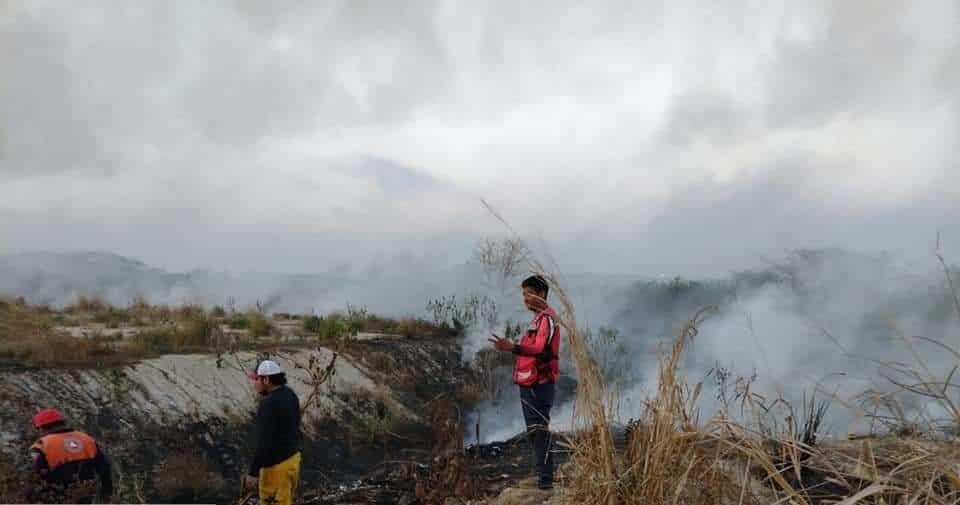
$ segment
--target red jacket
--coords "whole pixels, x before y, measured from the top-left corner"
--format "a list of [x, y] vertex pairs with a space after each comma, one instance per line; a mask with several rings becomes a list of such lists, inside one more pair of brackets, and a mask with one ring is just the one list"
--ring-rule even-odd
[[559, 377], [559, 361], [560, 327], [556, 320], [557, 316], [552, 308], [548, 307], [535, 315], [530, 325], [518, 344], [514, 346], [513, 353], [517, 355], [514, 374], [514, 381], [517, 385], [528, 387], [536, 384], [555, 383]]

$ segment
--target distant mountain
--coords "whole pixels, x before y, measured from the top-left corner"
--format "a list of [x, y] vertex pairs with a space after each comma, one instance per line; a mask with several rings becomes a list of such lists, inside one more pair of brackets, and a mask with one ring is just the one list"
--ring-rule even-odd
[[[365, 267], [344, 265], [332, 266], [328, 272], [306, 274], [232, 273], [201, 270], [179, 273], [149, 266], [138, 260], [104, 252], [52, 253], [44, 252], [0, 256], [0, 295], [22, 296], [32, 303], [61, 307], [73, 302], [80, 296], [97, 296], [115, 305], [127, 305], [138, 296], [143, 296], [151, 303], [181, 304], [186, 302], [245, 309], [259, 302], [269, 311], [302, 313], [313, 311], [324, 313], [346, 309], [347, 305], [363, 306], [378, 314], [398, 316], [413, 315], [427, 316], [425, 308], [429, 300], [455, 294], [462, 297], [490, 290], [480, 266], [469, 262], [443, 269], [427, 259], [401, 255], [380, 259]], [[565, 277], [566, 288], [585, 318], [602, 322], [623, 303], [622, 291], [636, 280], [621, 276], [578, 274]], [[506, 286], [501, 311], [504, 316], [526, 317], [519, 296], [519, 279], [515, 291]]]
[[157, 293], [169, 293], [189, 283], [189, 275], [169, 273], [159, 269], [151, 268], [139, 261], [113, 254], [97, 252], [86, 252], [65, 254], [43, 252], [0, 256], [0, 293], [13, 296], [25, 296], [30, 302], [60, 305], [68, 303], [80, 295], [100, 296], [114, 303], [128, 303], [136, 294]]
[[116, 305], [128, 305], [136, 296], [144, 296], [152, 303], [165, 303], [176, 304], [189, 302], [207, 305], [236, 303], [239, 309], [259, 301], [278, 310], [292, 310], [295, 304], [292, 299], [303, 301], [343, 282], [337, 275], [285, 275], [253, 274], [238, 276], [226, 273], [199, 270], [183, 273], [176, 273], [149, 266], [138, 260], [104, 252], [57, 253], [41, 252], [0, 256], [0, 293], [9, 296], [22, 296], [32, 303], [62, 306], [71, 303], [79, 296], [96, 296]]

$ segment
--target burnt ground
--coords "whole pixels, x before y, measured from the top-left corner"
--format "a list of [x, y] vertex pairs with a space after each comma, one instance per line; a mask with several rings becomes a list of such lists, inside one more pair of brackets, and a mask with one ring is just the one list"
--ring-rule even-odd
[[[422, 416], [422, 423], [396, 419], [384, 403], [376, 397], [359, 395], [352, 391], [338, 391], [333, 393], [346, 408], [318, 419], [304, 429], [314, 435], [304, 440], [300, 488], [306, 496], [337, 495], [361, 482], [391, 481], [401, 469], [428, 469], [434, 455], [462, 437], [458, 426], [451, 423], [457, 409], [469, 408], [458, 395], [465, 383], [471, 380], [469, 369], [461, 365], [460, 350], [455, 340], [447, 338], [386, 338], [351, 342], [339, 350], [342, 357], [362, 367], [376, 383], [384, 385], [406, 407]], [[214, 419], [201, 421], [189, 420], [174, 429], [161, 428], [145, 437], [131, 449], [149, 453], [145, 460], [162, 462], [172, 451], [175, 459], [185, 459], [196, 464], [198, 452], [209, 467], [209, 473], [223, 479], [223, 485], [206, 493], [179, 481], [173, 483], [172, 489], [162, 489], [170, 482], [155, 478], [164, 471], [155, 467], [150, 472], [153, 495], [171, 502], [209, 500], [216, 503], [235, 503], [240, 499], [239, 480], [250, 459], [252, 449], [247, 435], [252, 426], [248, 423], [237, 424]], [[385, 484], [382, 489], [389, 495], [395, 486]], [[397, 503], [388, 497], [381, 503]]]
[[[476, 384], [485, 379], [461, 363], [460, 347], [455, 339], [446, 337], [388, 337], [350, 342], [339, 350], [341, 357], [360, 367], [377, 384], [389, 389], [392, 396], [420, 418], [414, 421], [394, 414], [378, 396], [350, 391], [332, 391], [338, 410], [323, 414], [303, 428], [312, 435], [304, 440], [300, 490], [305, 503], [402, 503], [407, 505], [441, 503], [448, 496], [468, 498], [490, 496], [532, 474], [531, 454], [524, 436], [504, 442], [463, 448], [464, 428], [459, 423], [478, 398]], [[118, 500], [123, 502], [184, 503], [242, 503], [239, 482], [252, 456], [252, 412], [233, 412], [228, 418], [185, 416], [158, 422], [119, 403], [91, 405], [85, 416], [74, 416], [75, 426], [97, 437], [113, 461]], [[34, 436], [25, 419], [8, 452], [17, 456], [0, 464], [0, 502], [17, 502], [18, 490], [30, 474], [22, 445]]]
[[[525, 435], [519, 434], [508, 441], [469, 446], [459, 451], [452, 451], [435, 457], [426, 462], [408, 461], [388, 461], [378, 465], [369, 473], [354, 482], [316, 489], [303, 493], [302, 503], [306, 505], [322, 504], [343, 505], [377, 504], [426, 505], [443, 504], [448, 498], [455, 497], [465, 501], [496, 497], [504, 488], [517, 486], [521, 481], [533, 475], [532, 454]], [[558, 466], [566, 461], [568, 455], [558, 448], [556, 454], [556, 462]]]
[[[373, 395], [346, 390], [332, 392], [338, 406], [335, 412], [324, 413], [303, 428], [312, 435], [304, 439], [301, 489], [308, 498], [331, 494], [334, 498], [361, 482], [390, 482], [382, 487], [387, 494], [411, 488], [394, 484], [403, 471], [416, 475], [425, 486], [436, 463], [435, 454], [450, 454], [450, 450], [462, 445], [463, 433], [456, 420], [470, 407], [471, 398], [462, 394], [474, 378], [470, 369], [462, 365], [458, 342], [449, 337], [383, 338], [350, 342], [339, 350], [341, 357], [363, 369], [375, 383], [385, 388], [420, 419], [414, 420], [392, 413], [385, 402]], [[74, 426], [95, 436], [113, 461], [118, 498], [125, 502], [206, 503], [237, 503], [242, 499], [239, 482], [252, 456], [252, 412], [235, 412], [227, 418], [185, 416], [158, 422], [119, 403], [93, 404], [80, 416], [73, 416]], [[16, 502], [30, 474], [25, 448], [34, 437], [27, 418], [19, 421], [7, 452], [14, 457], [0, 463], [0, 502]], [[24, 398], [24, 409], [29, 409], [29, 398]], [[381, 503], [395, 503], [389, 497]]]

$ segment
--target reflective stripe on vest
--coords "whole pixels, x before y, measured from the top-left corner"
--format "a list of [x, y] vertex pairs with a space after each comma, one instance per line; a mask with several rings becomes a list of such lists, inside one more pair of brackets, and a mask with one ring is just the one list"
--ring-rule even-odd
[[549, 314], [544, 314], [537, 317], [537, 326], [539, 329], [539, 323], [540, 319], [545, 318], [547, 319], [549, 332], [542, 351], [537, 357], [541, 362], [548, 364], [552, 361], [558, 359], [558, 356], [553, 351], [554, 340], [557, 335], [555, 335], [556, 328], [554, 324], [553, 317]]
[[95, 441], [92, 437], [82, 432], [72, 431], [73, 432], [55, 433], [44, 436], [32, 446], [38, 450], [44, 455], [49, 469], [51, 472], [62, 465], [75, 462], [95, 459], [98, 453]]

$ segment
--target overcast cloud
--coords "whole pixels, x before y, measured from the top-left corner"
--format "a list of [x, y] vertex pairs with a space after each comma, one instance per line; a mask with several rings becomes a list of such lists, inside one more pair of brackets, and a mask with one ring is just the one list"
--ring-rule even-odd
[[544, 241], [563, 269], [657, 274], [718, 275], [794, 247], [832, 246], [927, 256], [940, 229], [951, 257], [960, 257], [960, 193], [956, 141], [960, 139], [960, 10], [956, 2], [862, 1], [830, 2], [512, 2], [2, 2], [0, 12], [0, 252], [107, 250], [175, 270], [201, 267], [245, 271], [327, 271], [332, 265], [401, 252], [461, 262], [477, 237], [500, 229], [479, 202], [487, 198], [525, 236]]

